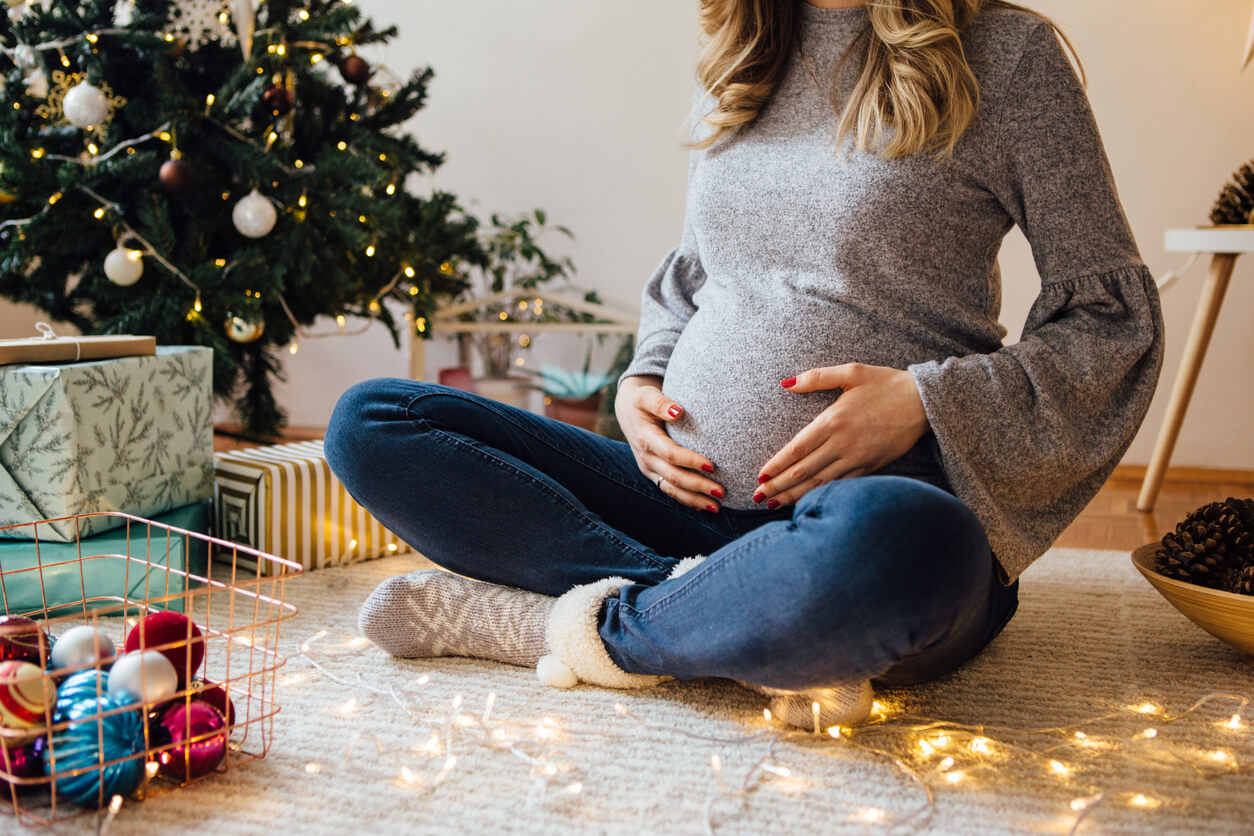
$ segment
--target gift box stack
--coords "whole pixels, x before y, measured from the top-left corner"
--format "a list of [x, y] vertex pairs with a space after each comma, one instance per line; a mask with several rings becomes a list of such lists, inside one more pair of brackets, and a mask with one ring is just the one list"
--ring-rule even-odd
[[38, 611], [50, 615], [57, 607], [89, 597], [131, 599], [136, 589], [155, 586], [177, 593], [167, 585], [204, 560], [185, 537], [151, 538], [139, 533], [145, 527], [117, 515], [83, 516], [105, 511], [124, 512], [195, 532], [209, 531], [213, 485], [212, 392], [212, 350], [196, 346], [155, 346], [151, 337], [96, 337], [0, 342], [0, 603], [9, 615]]

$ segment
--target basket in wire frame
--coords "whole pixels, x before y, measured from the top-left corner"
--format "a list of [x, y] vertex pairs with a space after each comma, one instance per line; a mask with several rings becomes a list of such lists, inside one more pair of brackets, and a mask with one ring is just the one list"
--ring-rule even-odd
[[[115, 512], [101, 512], [0, 528], [6, 536], [24, 538], [16, 559], [13, 540], [0, 540], [6, 547], [0, 566], [0, 602], [5, 614], [32, 617], [52, 639], [75, 625], [89, 624], [108, 636], [121, 653], [128, 633], [145, 613], [172, 609], [187, 615], [202, 633], [161, 644], [146, 642], [146, 649], [163, 650], [193, 642], [203, 643], [205, 654], [198, 672], [180, 671], [187, 686], [164, 705], [142, 707], [150, 716], [216, 685], [225, 691], [234, 710], [223, 731], [186, 740], [190, 744], [226, 733], [226, 754], [215, 773], [265, 755], [273, 741], [277, 671], [285, 662], [278, 652], [279, 625], [297, 612], [283, 597], [287, 580], [302, 571], [301, 565], [229, 541]], [[38, 734], [46, 735], [68, 728], [69, 722], [56, 723], [50, 704], [39, 728], [25, 729], [0, 728], [0, 815], [13, 815], [22, 825], [44, 825], [103, 809], [115, 813], [119, 805], [178, 788], [193, 779], [176, 745], [157, 739], [157, 722], [145, 722], [143, 752], [98, 762], [72, 770], [56, 766], [56, 746], [45, 750], [45, 775], [19, 778], [11, 752]], [[142, 757], [145, 772], [137, 789], [127, 798], [97, 796], [97, 808], [77, 806], [58, 791], [55, 781]], [[123, 525], [109, 541], [125, 548], [113, 551], [92, 546], [94, 540], [77, 537], [81, 519], [110, 515]], [[49, 688], [78, 670], [108, 667], [108, 662], [49, 671], [47, 643], [41, 640], [40, 659]], [[69, 543], [44, 541], [41, 535], [51, 523], [73, 524], [76, 539]], [[84, 718], [99, 723], [100, 715]]]

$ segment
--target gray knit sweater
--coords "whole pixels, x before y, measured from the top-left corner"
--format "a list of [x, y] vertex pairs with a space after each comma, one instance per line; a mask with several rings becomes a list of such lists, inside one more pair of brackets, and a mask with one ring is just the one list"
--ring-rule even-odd
[[[664, 392], [687, 410], [667, 431], [675, 441], [712, 459], [730, 508], [750, 509], [760, 467], [833, 400], [835, 392], [788, 393], [778, 381], [812, 367], [858, 362], [911, 371], [932, 429], [908, 454], [879, 472], [916, 476], [951, 489], [981, 520], [1008, 583], [1045, 550], [1094, 495], [1125, 451], [1147, 410], [1162, 363], [1162, 323], [1156, 287], [1133, 241], [1086, 95], [1051, 25], [1025, 12], [986, 8], [963, 36], [965, 53], [979, 83], [980, 111], [949, 160], [925, 154], [885, 161], [844, 141], [844, 161], [833, 157], [831, 139], [838, 116], [795, 52], [783, 82], [753, 123], [708, 149], [691, 153], [685, 224], [680, 245], [668, 253], [644, 288], [637, 353], [626, 375], [661, 375]], [[1019, 344], [1003, 346], [998, 250], [1014, 223], [1027, 235], [1042, 283]], [[866, 8], [822, 9], [798, 0], [803, 10], [802, 52], [825, 89], [839, 56], [867, 21]], [[713, 132], [698, 119], [716, 102], [697, 87], [694, 138]]]

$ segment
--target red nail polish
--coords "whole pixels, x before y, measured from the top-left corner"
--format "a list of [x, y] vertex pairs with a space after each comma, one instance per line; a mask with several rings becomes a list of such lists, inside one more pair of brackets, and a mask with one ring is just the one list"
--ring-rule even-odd
[[763, 474], [758, 477], [758, 484], [764, 484], [769, 481], [772, 477], [766, 474]]
[[715, 469], [713, 465], [707, 464], [703, 464], [701, 467], [703, 471], [709, 472], [713, 472]]
[[682, 409], [676, 405], [671, 405], [667, 410], [670, 415], [677, 418], [681, 415]]
[[753, 497], [753, 501], [756, 503], [761, 503], [765, 499], [765, 495], [760, 492], [756, 492]]
[[711, 513], [716, 513], [718, 509], [713, 505], [707, 505], [706, 510]]
[[781, 386], [788, 388], [794, 386], [798, 379], [794, 376], [788, 378], [781, 381]]
[[720, 499], [724, 498], [724, 491], [718, 488], [713, 488], [710, 492], [713, 497]]
[[767, 508], [772, 510], [781, 504], [775, 499], [771, 499], [767, 504]]

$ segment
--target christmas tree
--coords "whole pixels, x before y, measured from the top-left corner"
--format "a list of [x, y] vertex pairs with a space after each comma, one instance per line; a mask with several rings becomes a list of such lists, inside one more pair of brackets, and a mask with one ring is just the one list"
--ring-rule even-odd
[[[394, 38], [395, 28], [377, 30], [351, 3], [333, 0], [229, 0], [7, 0], [9, 20], [1, 20], [5, 102], [0, 107], [0, 292], [90, 333], [149, 333], [165, 344], [200, 344], [214, 348], [216, 394], [231, 399], [250, 432], [270, 434], [285, 419], [270, 390], [284, 351], [295, 352], [317, 316], [333, 316], [343, 332], [348, 316], [383, 321], [398, 342], [402, 326], [422, 336], [437, 300], [465, 288], [464, 269], [485, 263], [474, 218], [463, 213], [453, 195], [438, 191], [423, 199], [406, 191], [406, 177], [436, 169], [444, 160], [396, 128], [423, 107], [431, 68], [416, 69], [406, 81], [366, 61], [355, 50]], [[397, 322], [387, 300], [403, 302], [406, 323]]]

